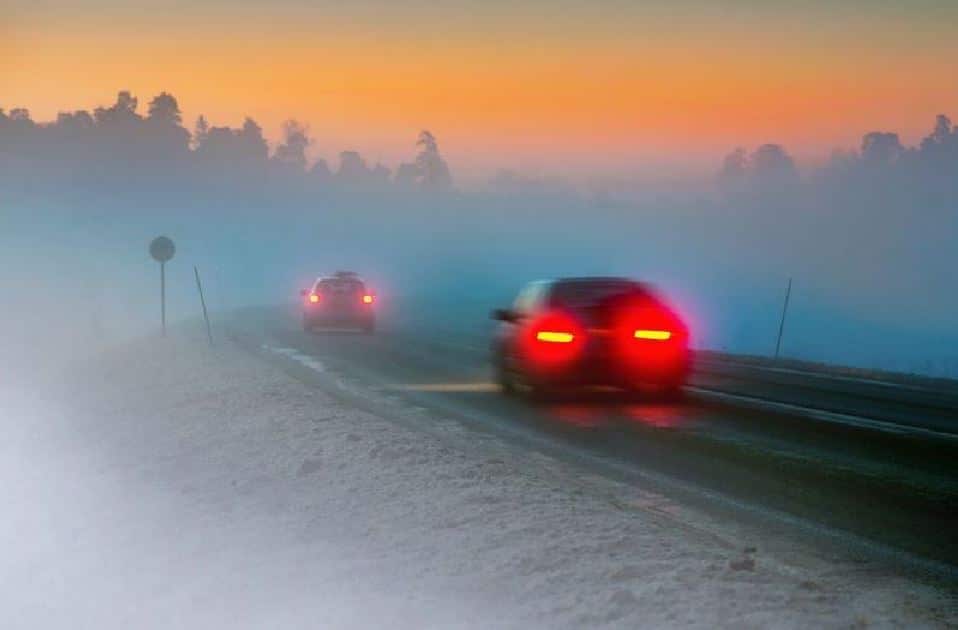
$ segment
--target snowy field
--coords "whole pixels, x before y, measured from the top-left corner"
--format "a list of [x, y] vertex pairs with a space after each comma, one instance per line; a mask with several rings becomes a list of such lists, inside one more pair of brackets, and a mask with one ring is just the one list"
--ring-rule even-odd
[[0, 488], [4, 517], [0, 523], [0, 628], [238, 628], [787, 627], [945, 627], [958, 624], [956, 595], [874, 567], [757, 535], [644, 489], [594, 477], [435, 417], [433, 431], [418, 431], [413, 424], [356, 410], [223, 340], [212, 352], [199, 337], [179, 331], [168, 340], [145, 339], [67, 368], [54, 377], [19, 378], [15, 366], [3, 366], [0, 388]]

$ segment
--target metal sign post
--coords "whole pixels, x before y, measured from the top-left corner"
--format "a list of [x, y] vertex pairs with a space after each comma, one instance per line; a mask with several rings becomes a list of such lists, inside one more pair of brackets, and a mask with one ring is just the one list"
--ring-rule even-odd
[[175, 246], [172, 240], [165, 236], [160, 236], [152, 240], [149, 246], [149, 252], [152, 258], [160, 263], [160, 281], [161, 315], [161, 325], [162, 335], [166, 336], [166, 316], [165, 293], [165, 263], [174, 257], [175, 251]]

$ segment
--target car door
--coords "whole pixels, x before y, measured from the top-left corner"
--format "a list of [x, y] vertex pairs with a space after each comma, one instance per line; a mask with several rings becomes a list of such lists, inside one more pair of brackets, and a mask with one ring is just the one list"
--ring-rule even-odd
[[514, 355], [518, 351], [517, 342], [522, 332], [536, 316], [542, 312], [547, 302], [551, 285], [551, 281], [535, 281], [529, 283], [522, 289], [513, 303], [512, 310], [516, 317], [515, 321], [506, 325], [506, 342], [507, 350]]

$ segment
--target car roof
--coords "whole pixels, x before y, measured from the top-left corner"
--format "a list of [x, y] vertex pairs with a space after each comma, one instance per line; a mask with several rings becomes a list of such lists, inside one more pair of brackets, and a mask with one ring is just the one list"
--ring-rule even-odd
[[356, 274], [342, 275], [335, 274], [333, 275], [328, 275], [320, 276], [316, 279], [314, 284], [318, 284], [324, 282], [347, 282], [365, 284], [364, 280]]
[[636, 281], [629, 278], [614, 276], [583, 276], [579, 277], [564, 277], [558, 278], [552, 281], [553, 284], [614, 284], [618, 283], [625, 284], [641, 284]]
[[575, 293], [581, 290], [588, 291], [592, 288], [596, 288], [631, 291], [637, 291], [652, 297], [657, 297], [655, 289], [648, 284], [630, 278], [615, 276], [586, 276], [582, 277], [565, 277], [551, 281], [549, 285], [549, 293], [554, 296], [560, 294]]
[[633, 288], [648, 291], [653, 289], [648, 285], [630, 278], [615, 276], [583, 276], [581, 277], [563, 277], [550, 281], [550, 291], [554, 291], [558, 289], [566, 290], [594, 286], [621, 286], [624, 288]]
[[351, 271], [336, 271], [330, 274], [324, 274], [317, 277], [317, 281], [328, 280], [362, 280], [361, 276], [357, 272]]

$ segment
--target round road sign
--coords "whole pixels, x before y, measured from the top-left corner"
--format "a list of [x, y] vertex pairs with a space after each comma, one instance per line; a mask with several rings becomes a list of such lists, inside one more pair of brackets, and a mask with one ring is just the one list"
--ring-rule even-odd
[[172, 240], [165, 236], [159, 236], [151, 241], [149, 247], [149, 251], [152, 258], [161, 263], [168, 261], [173, 258], [175, 251], [175, 246]]

